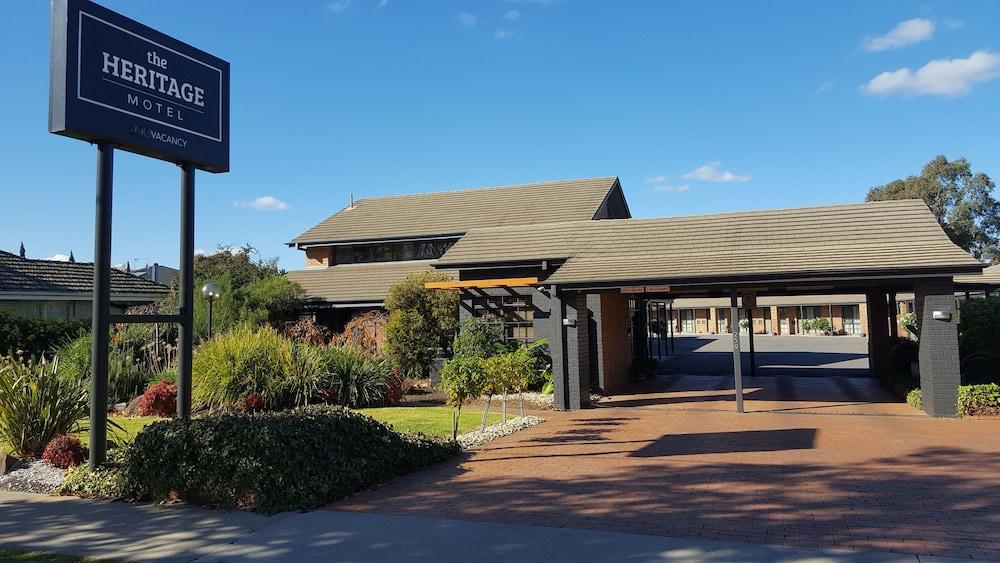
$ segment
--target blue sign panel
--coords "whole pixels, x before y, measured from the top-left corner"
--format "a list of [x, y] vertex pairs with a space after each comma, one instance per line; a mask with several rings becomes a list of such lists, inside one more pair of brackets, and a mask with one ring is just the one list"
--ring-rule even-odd
[[122, 149], [178, 163], [188, 162], [206, 171], [225, 172], [229, 170], [229, 63], [86, 0], [52, 0], [53, 29], [49, 119], [51, 132], [85, 140], [109, 142]]

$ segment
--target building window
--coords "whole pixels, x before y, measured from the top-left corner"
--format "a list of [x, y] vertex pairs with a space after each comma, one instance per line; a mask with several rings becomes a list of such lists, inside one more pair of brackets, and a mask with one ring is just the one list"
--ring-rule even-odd
[[520, 296], [507, 295], [503, 296], [496, 296], [478, 297], [473, 299], [473, 315], [478, 316], [491, 313], [501, 319], [504, 327], [504, 338], [510, 340], [519, 340], [525, 342], [530, 342], [534, 340], [534, 310], [532, 304], [531, 296]]
[[691, 333], [696, 332], [695, 325], [695, 311], [692, 309], [679, 309], [680, 323], [680, 332]]
[[354, 262], [361, 263], [399, 261], [419, 259], [433, 259], [440, 258], [450, 247], [454, 241], [448, 240], [442, 241], [388, 243], [368, 245], [358, 245], [353, 247], [354, 257]]
[[847, 334], [855, 335], [861, 333], [861, 326], [859, 309], [859, 305], [844, 305], [841, 307], [842, 315], [843, 330]]

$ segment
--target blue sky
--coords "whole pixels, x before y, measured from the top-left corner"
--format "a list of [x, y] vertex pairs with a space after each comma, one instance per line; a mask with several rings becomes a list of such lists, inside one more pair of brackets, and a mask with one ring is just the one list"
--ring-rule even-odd
[[[298, 0], [294, 2], [105, 0], [102, 4], [232, 62], [232, 172], [220, 175], [198, 174], [196, 247], [210, 251], [220, 245], [251, 243], [289, 269], [302, 267], [302, 255], [282, 244], [347, 204], [351, 193], [358, 197], [604, 175], [620, 176], [634, 215], [642, 217], [862, 201], [869, 187], [914, 173], [936, 154], [967, 157], [976, 169], [1000, 177], [1000, 6], [991, 1], [855, 2], [693, 2], [564, 0], [534, 1]], [[78, 260], [92, 259], [95, 150], [87, 144], [47, 133], [48, 1], [18, 0], [8, 4], [0, 47], [3, 115], [0, 248], [14, 252], [22, 239], [31, 257], [44, 258], [73, 251]], [[172, 164], [119, 152], [116, 162], [113, 261], [177, 265], [179, 170]]]

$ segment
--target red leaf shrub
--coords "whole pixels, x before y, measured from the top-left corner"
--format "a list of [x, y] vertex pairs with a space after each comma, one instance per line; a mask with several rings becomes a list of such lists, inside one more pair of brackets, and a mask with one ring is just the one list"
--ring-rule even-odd
[[48, 444], [45, 448], [42, 455], [42, 459], [49, 464], [60, 469], [66, 469], [73, 466], [81, 464], [86, 458], [86, 452], [79, 439], [73, 436], [63, 435], [56, 435]]
[[401, 369], [397, 367], [392, 369], [386, 381], [385, 400], [385, 405], [396, 405], [403, 401], [405, 393], [404, 385], [405, 381]]
[[263, 398], [256, 393], [247, 395], [244, 399], [244, 411], [249, 412], [255, 412], [263, 410], [264, 406]]
[[176, 405], [177, 389], [176, 385], [167, 381], [160, 381], [147, 389], [143, 394], [137, 406], [140, 415], [145, 416], [156, 416], [165, 417], [170, 416], [176, 411]]

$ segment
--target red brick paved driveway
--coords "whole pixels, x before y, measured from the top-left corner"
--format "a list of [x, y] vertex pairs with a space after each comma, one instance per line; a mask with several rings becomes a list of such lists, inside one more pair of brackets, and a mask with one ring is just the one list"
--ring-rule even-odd
[[920, 417], [807, 414], [777, 412], [744, 414], [666, 409], [654, 407], [602, 407], [571, 413], [550, 413], [548, 422], [492, 443], [461, 458], [397, 480], [381, 488], [335, 504], [331, 508], [466, 519], [803, 546], [901, 551], [909, 553], [1000, 559], [1000, 420], [943, 420]]

